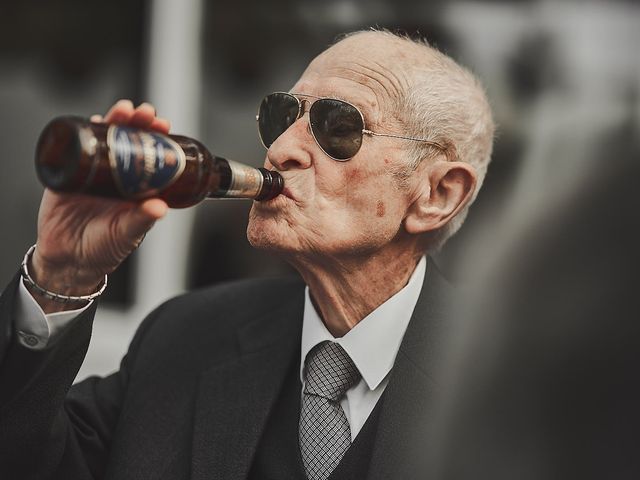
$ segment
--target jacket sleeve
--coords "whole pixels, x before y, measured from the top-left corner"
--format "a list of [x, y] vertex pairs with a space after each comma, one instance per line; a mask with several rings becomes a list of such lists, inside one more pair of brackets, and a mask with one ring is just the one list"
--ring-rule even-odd
[[134, 338], [131, 350], [123, 360], [119, 371], [105, 378], [92, 377], [70, 388], [88, 349], [97, 302], [82, 313], [61, 335], [51, 347], [40, 350], [27, 349], [15, 338], [13, 322], [19, 279], [18, 274], [5, 290], [0, 299], [0, 479], [75, 479], [80, 480], [102, 478], [106, 467], [111, 440], [117, 421], [128, 379], [128, 363], [143, 327]]

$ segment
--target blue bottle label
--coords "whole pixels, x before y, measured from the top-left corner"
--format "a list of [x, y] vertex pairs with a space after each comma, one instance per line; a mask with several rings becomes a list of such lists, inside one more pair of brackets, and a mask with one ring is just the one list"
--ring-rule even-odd
[[128, 127], [112, 125], [107, 132], [107, 141], [112, 174], [116, 184], [125, 198], [141, 198], [153, 196], [167, 187], [177, 179], [185, 168], [186, 158], [183, 150], [175, 141], [159, 133], [143, 131]]

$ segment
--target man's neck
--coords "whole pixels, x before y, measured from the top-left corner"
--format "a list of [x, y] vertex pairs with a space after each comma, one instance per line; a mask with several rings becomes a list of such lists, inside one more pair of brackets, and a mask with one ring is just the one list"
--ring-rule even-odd
[[412, 249], [407, 249], [403, 252], [395, 251], [381, 252], [375, 255], [329, 261], [324, 257], [322, 262], [316, 263], [307, 259], [293, 263], [309, 287], [311, 298], [317, 311], [328, 329], [334, 337], [342, 337], [370, 313], [400, 290], [406, 285], [422, 254]]

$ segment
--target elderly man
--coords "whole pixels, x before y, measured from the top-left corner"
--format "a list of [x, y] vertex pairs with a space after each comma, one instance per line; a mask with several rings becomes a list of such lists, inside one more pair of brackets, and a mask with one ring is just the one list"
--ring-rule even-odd
[[[429, 46], [384, 32], [362, 32], [348, 36], [315, 58], [289, 92], [265, 96], [259, 114], [260, 135], [268, 150], [264, 166], [282, 173], [286, 190], [277, 198], [252, 205], [247, 234], [252, 246], [279, 253], [296, 268], [302, 278], [246, 281], [188, 294], [161, 305], [143, 322], [118, 372], [106, 378], [92, 378], [70, 388], [88, 346], [95, 303], [56, 302], [16, 277], [1, 299], [0, 472], [3, 478], [226, 479], [419, 478], [430, 402], [437, 388], [434, 373], [450, 288], [425, 254], [440, 247], [459, 227], [482, 181], [491, 154], [493, 130], [490, 110], [481, 87], [469, 72]], [[145, 233], [168, 209], [164, 201], [153, 199], [137, 204], [45, 192], [39, 216], [37, 246], [27, 264], [36, 285], [71, 298], [94, 293], [107, 275], [139, 244]], [[169, 126], [146, 104], [135, 109], [127, 101], [117, 103], [103, 120], [166, 132]]]

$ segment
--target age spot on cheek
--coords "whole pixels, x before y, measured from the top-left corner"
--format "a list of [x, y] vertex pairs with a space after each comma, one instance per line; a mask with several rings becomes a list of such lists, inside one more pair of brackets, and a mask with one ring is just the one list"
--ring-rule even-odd
[[383, 202], [383, 201], [380, 200], [377, 202], [376, 213], [378, 217], [383, 217], [385, 214], [385, 206]]

